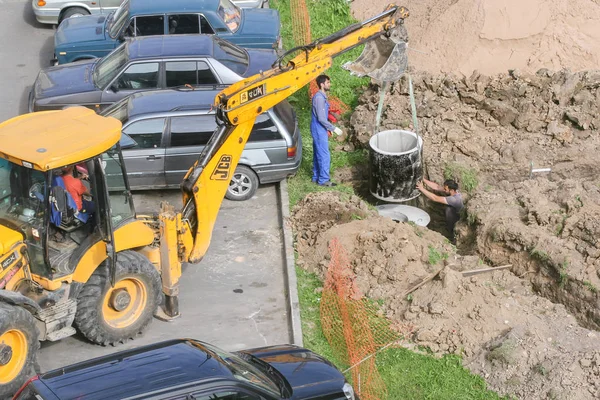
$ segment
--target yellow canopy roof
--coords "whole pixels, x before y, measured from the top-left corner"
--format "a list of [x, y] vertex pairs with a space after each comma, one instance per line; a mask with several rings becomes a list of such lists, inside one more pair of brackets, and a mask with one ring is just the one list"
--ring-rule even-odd
[[7, 120], [0, 124], [0, 157], [7, 159], [15, 163], [43, 171], [49, 170], [76, 163], [98, 155], [109, 149], [118, 142], [121, 136], [121, 122], [115, 118], [98, 116], [93, 110], [83, 107], [72, 107], [64, 110], [37, 112], [26, 114]]

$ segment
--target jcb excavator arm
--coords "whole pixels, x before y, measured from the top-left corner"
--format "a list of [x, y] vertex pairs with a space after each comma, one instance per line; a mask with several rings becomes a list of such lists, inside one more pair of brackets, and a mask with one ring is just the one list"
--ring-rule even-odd
[[[397, 81], [406, 70], [406, 54], [407, 36], [403, 23], [408, 14], [407, 8], [389, 5], [384, 12], [362, 23], [356, 23], [320, 40], [291, 50], [280, 58], [271, 69], [236, 83], [221, 92], [215, 99], [216, 116], [218, 127], [197, 161], [188, 172], [182, 184], [184, 208], [179, 220], [183, 227], [178, 242], [185, 245], [183, 260], [193, 263], [199, 262], [206, 253], [210, 243], [213, 229], [220, 207], [231, 179], [252, 129], [257, 116], [291, 95], [331, 67], [333, 58], [361, 44], [366, 44], [365, 48], [357, 61], [343, 66], [352, 73], [361, 76], [368, 75], [380, 81]], [[179, 314], [171, 308], [176, 307], [176, 289], [179, 272], [170, 267], [172, 280], [163, 278], [163, 286], [167, 295], [166, 314]], [[283, 65], [285, 56], [296, 51], [298, 55]], [[171, 219], [178, 219], [171, 212]]]
[[[182, 185], [184, 196], [184, 216], [190, 220], [195, 219], [192, 229], [195, 235], [193, 247], [188, 257], [189, 262], [198, 262], [207, 251], [218, 212], [233, 173], [236, 167], [257, 116], [291, 95], [331, 67], [333, 58], [359, 45], [378, 39], [382, 42], [374, 45], [389, 49], [380, 50], [379, 64], [371, 67], [383, 67], [387, 63], [395, 72], [381, 80], [394, 81], [400, 78], [406, 66], [405, 50], [406, 46], [406, 37], [403, 21], [409, 15], [405, 7], [389, 6], [383, 13], [367, 21], [349, 26], [327, 37], [290, 51], [303, 51], [285, 65], [278, 65], [269, 70], [236, 83], [224, 90], [216, 97], [214, 105], [217, 111], [217, 121], [220, 125], [196, 163], [187, 174]], [[399, 51], [400, 57], [394, 57], [393, 51]], [[388, 52], [391, 44], [392, 54], [380, 54]], [[371, 57], [368, 61], [376, 63], [375, 57]], [[347, 67], [356, 70], [365, 65], [358, 65], [357, 68]]]

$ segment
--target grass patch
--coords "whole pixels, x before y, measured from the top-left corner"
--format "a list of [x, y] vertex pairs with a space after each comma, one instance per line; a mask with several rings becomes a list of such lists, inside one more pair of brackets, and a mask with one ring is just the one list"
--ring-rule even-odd
[[562, 288], [568, 283], [568, 279], [569, 279], [567, 270], [568, 266], [568, 261], [564, 260], [560, 267], [559, 276], [559, 287]]
[[488, 360], [493, 361], [497, 361], [501, 363], [507, 365], [512, 365], [515, 361], [516, 342], [512, 339], [507, 339], [499, 345], [492, 349], [487, 355]]
[[568, 217], [566, 213], [562, 210], [559, 210], [558, 213], [560, 214], [561, 218], [555, 229], [556, 236], [560, 236], [562, 233], [564, 229], [566, 220]]
[[322, 355], [331, 361], [339, 368], [344, 369], [348, 368], [348, 366], [336, 358], [323, 332], [320, 319], [320, 307], [321, 295], [320, 290], [323, 286], [322, 282], [316, 274], [310, 273], [299, 267], [296, 267], [296, 271], [298, 284], [298, 293], [300, 305], [301, 324], [303, 333], [303, 338], [304, 346]]
[[589, 281], [584, 281], [583, 283], [585, 287], [589, 290], [594, 293], [596, 293], [598, 292], [598, 288]]
[[[288, 185], [290, 205], [293, 206], [310, 192], [333, 190], [354, 194], [353, 189], [347, 185], [340, 185], [334, 188], [322, 188], [312, 182], [312, 160], [313, 156], [312, 139], [310, 131], [311, 105], [308, 95], [308, 88], [306, 87], [287, 98], [296, 110], [303, 143], [303, 153], [301, 166], [295, 177], [288, 179]], [[311, 23], [312, 40], [327, 36], [357, 21], [352, 17], [346, 0], [307, 0]], [[343, 63], [356, 59], [362, 51], [362, 46], [334, 58], [332, 67], [324, 73], [331, 77], [332, 85], [330, 94], [340, 99], [352, 109], [356, 106], [360, 88], [369, 84], [368, 78], [359, 78], [352, 76], [340, 67]], [[279, 11], [282, 25], [282, 35], [285, 49], [289, 49], [306, 43], [295, 43], [292, 36], [292, 16], [290, 10], [289, 0], [270, 0], [271, 7]], [[354, 165], [364, 164], [366, 160], [366, 152], [362, 150], [351, 152], [339, 152], [333, 151], [333, 147], [338, 143], [330, 139], [331, 167], [331, 175], [337, 169]]]
[[383, 379], [387, 383], [388, 393], [388, 399], [414, 400], [419, 399], [502, 399], [497, 394], [487, 389], [485, 381], [481, 377], [471, 374], [462, 366], [460, 357], [453, 355], [447, 355], [439, 359], [426, 355], [418, 354], [402, 348], [394, 348], [382, 352], [378, 355], [376, 360], [378, 368]]
[[530, 252], [530, 256], [533, 258], [538, 260], [544, 263], [548, 262], [550, 259], [549, 255], [544, 251], [536, 248], [534, 247]]
[[428, 247], [428, 263], [431, 265], [435, 265], [448, 258], [448, 254], [447, 253], [438, 251], [437, 249], [430, 245]]
[[533, 368], [534, 371], [539, 374], [543, 376], [545, 376], [548, 374], [548, 370], [546, 369], [542, 363], [537, 363]]
[[461, 165], [453, 163], [447, 163], [444, 168], [444, 179], [452, 179], [456, 180], [459, 184], [459, 188], [470, 194], [476, 189], [479, 183], [477, 173], [474, 169], [465, 167]]

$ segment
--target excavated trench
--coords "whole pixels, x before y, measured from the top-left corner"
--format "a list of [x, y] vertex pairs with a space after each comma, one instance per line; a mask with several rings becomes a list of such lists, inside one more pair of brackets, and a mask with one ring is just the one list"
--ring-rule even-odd
[[[448, 75], [418, 74], [414, 76], [417, 110], [424, 140], [423, 155], [426, 172], [432, 180], [439, 182], [450, 175], [461, 184], [466, 184], [468, 179], [477, 179], [479, 185], [467, 194], [466, 215], [459, 228], [458, 247], [465, 253], [467, 249], [496, 265], [511, 263], [515, 274], [524, 276], [538, 293], [565, 306], [585, 327], [600, 330], [600, 225], [598, 199], [600, 184], [595, 158], [600, 145], [598, 111], [600, 71], [591, 71], [573, 74], [566, 71], [541, 70], [535, 75], [515, 72], [491, 78], [474, 73], [471, 77], [462, 79]], [[388, 94], [381, 123], [382, 129], [412, 129], [406, 78], [397, 83]], [[369, 141], [379, 94], [377, 87], [372, 87], [363, 94], [351, 119], [351, 126], [354, 130], [349, 139], [359, 148]], [[551, 173], [530, 174], [531, 164], [551, 168]], [[440, 213], [432, 213], [435, 228], [440, 225]]]

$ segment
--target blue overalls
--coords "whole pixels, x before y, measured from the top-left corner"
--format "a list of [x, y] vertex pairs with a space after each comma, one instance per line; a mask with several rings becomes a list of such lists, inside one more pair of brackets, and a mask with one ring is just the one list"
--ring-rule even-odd
[[[313, 96], [312, 103], [313, 106], [311, 111], [312, 115], [310, 128], [313, 140], [313, 172], [312, 181], [322, 185], [330, 180], [329, 172], [330, 168], [330, 156], [328, 144], [328, 130], [319, 120], [319, 116], [317, 116], [314, 105], [318, 95], [319, 96], [325, 99], [325, 111], [324, 116], [326, 125], [328, 123], [327, 118], [329, 111], [329, 104], [325, 96], [320, 90]], [[324, 118], [322, 114], [320, 118]]]

